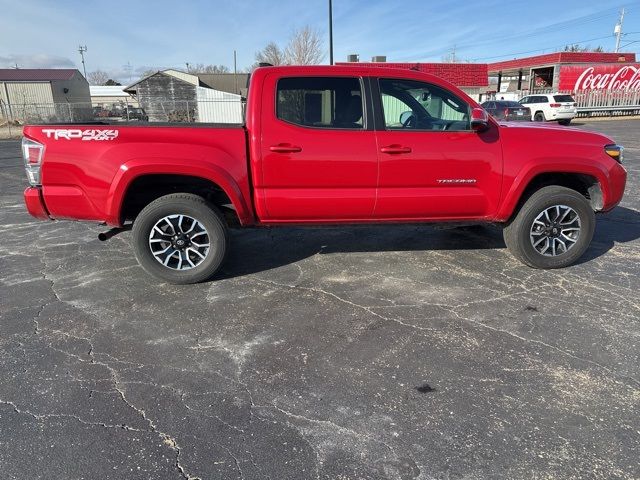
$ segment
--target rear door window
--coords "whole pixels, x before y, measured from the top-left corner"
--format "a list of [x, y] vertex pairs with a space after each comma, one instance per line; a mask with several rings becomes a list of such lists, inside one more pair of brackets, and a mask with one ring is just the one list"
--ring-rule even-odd
[[340, 77], [292, 77], [279, 79], [277, 86], [276, 118], [286, 122], [307, 127], [320, 128], [364, 129], [363, 102], [361, 83], [358, 78]]

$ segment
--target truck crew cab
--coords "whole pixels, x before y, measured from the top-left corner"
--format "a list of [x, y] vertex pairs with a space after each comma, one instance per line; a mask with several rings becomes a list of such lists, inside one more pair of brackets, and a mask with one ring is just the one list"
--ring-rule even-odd
[[244, 125], [201, 124], [181, 125], [152, 124], [32, 125], [24, 127], [23, 154], [30, 185], [24, 195], [29, 214], [42, 219], [71, 219], [93, 221], [120, 228], [132, 225], [135, 256], [147, 272], [170, 283], [195, 283], [211, 278], [219, 268], [229, 247], [228, 227], [370, 223], [443, 222], [495, 223], [503, 226], [506, 245], [516, 258], [534, 268], [559, 268], [573, 264], [587, 249], [594, 233], [595, 213], [609, 211], [621, 201], [627, 176], [622, 164], [623, 148], [605, 135], [544, 124], [498, 123], [462, 91], [439, 78], [415, 71], [357, 66], [288, 66], [256, 68], [251, 78]]

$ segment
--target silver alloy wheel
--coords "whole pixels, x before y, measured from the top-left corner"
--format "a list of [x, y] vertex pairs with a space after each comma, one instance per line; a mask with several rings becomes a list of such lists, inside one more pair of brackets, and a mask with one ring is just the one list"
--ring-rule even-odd
[[166, 267], [175, 270], [187, 270], [197, 267], [206, 259], [210, 249], [210, 239], [207, 231], [201, 222], [189, 216], [180, 214], [167, 215], [155, 223], [149, 235], [149, 249], [157, 261]]
[[581, 222], [578, 213], [570, 207], [565, 205], [556, 205], [547, 208], [540, 213], [533, 221], [530, 231], [530, 238], [533, 248], [539, 253], [546, 256], [555, 256], [563, 254], [569, 251], [578, 241], [581, 231]]

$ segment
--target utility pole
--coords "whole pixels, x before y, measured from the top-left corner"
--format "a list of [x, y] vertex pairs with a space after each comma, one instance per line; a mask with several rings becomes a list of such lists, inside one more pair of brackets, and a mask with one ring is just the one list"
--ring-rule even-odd
[[129, 61], [128, 61], [126, 65], [123, 66], [124, 71], [128, 74], [129, 79], [129, 83], [131, 83], [132, 75], [132, 66]]
[[332, 0], [329, 0], [329, 55], [330, 65], [334, 65], [333, 56], [333, 32], [332, 9]]
[[233, 53], [234, 67], [234, 74], [235, 94], [239, 94], [238, 86], [237, 67], [237, 53], [235, 49], [234, 49]]
[[87, 75], [86, 73], [86, 69], [84, 57], [84, 53], [87, 51], [87, 47], [86, 45], [84, 46], [79, 46], [79, 50], [78, 50], [80, 54], [82, 59], [82, 63], [84, 75], [84, 76], [86, 80]]
[[622, 34], [623, 23], [625, 11], [624, 7], [621, 12], [620, 17], [618, 22], [614, 28], [614, 33], [616, 36], [616, 42], [615, 53], [619, 53], [620, 45]]

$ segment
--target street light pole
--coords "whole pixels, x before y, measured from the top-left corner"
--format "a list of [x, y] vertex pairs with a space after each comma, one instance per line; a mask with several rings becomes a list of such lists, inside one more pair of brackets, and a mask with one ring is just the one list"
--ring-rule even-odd
[[329, 55], [330, 65], [334, 65], [333, 56], [333, 34], [332, 7], [332, 0], [329, 0]]

